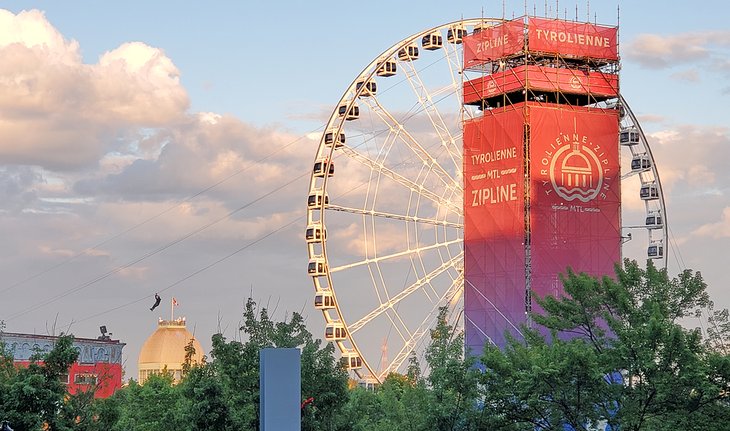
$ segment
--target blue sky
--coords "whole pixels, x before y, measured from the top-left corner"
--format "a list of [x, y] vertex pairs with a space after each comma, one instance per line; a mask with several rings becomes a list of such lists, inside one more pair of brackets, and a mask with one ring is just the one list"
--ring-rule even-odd
[[[18, 37], [18, 29], [0, 25], [1, 87], [0, 151], [1, 271], [10, 288], [1, 286], [4, 308], [22, 312], [7, 321], [7, 331], [44, 333], [69, 327], [80, 336], [94, 336], [101, 323], [129, 344], [125, 351], [128, 375], [135, 376], [138, 348], [156, 324], [145, 301], [109, 312], [104, 311], [153, 294], [158, 289], [180, 282], [166, 294], [176, 296], [206, 348], [209, 335], [220, 326], [233, 338], [245, 297], [250, 295], [279, 312], [304, 310], [315, 335], [322, 329], [321, 317], [311, 309], [312, 284], [303, 272], [307, 260], [299, 223], [284, 229], [197, 276], [181, 282], [186, 275], [304, 214], [305, 183], [280, 188], [289, 173], [309, 170], [317, 143], [302, 136], [321, 127], [349, 84], [372, 59], [398, 41], [416, 32], [464, 17], [502, 16], [502, 2], [339, 2], [217, 2], [214, 6], [196, 2], [8, 2], [4, 3], [6, 23], [16, 22], [21, 10], [39, 9], [28, 34], [57, 41], [35, 59], [21, 61], [7, 48]], [[730, 295], [723, 289], [730, 234], [730, 173], [730, 134], [724, 100], [730, 95], [730, 33], [727, 29], [728, 7], [721, 1], [693, 3], [591, 1], [589, 14], [600, 23], [615, 24], [619, 3], [623, 93], [647, 131], [665, 184], [673, 237], [683, 260], [673, 268], [689, 267], [703, 272], [718, 307], [730, 307]], [[262, 160], [274, 147], [286, 150], [210, 192], [200, 201], [175, 206], [178, 201], [199, 192], [252, 160]], [[211, 229], [136, 265], [131, 265], [86, 287], [86, 283], [210, 222]], [[142, 61], [131, 75], [119, 73], [113, 60]], [[524, 2], [505, 2], [507, 17], [524, 15]], [[575, 2], [560, 1], [561, 16], [575, 17]], [[270, 192], [269, 196], [224, 220], [226, 213]], [[170, 211], [130, 233], [125, 230], [165, 211]], [[586, 17], [586, 2], [579, 2], [579, 18]], [[536, 11], [542, 16], [546, 2], [537, 2]]]

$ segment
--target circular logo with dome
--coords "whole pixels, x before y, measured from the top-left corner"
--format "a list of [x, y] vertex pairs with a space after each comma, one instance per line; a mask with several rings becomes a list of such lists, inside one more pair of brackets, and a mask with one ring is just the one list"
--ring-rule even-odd
[[554, 153], [549, 165], [549, 176], [553, 188], [558, 195], [567, 201], [578, 200], [582, 202], [589, 202], [598, 196], [603, 185], [604, 178], [600, 160], [593, 150], [577, 141], [573, 141], [570, 145], [564, 145]]

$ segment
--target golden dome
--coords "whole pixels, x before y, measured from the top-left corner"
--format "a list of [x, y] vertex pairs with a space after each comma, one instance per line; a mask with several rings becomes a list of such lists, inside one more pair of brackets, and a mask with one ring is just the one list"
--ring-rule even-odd
[[173, 320], [159, 320], [157, 329], [145, 342], [140, 352], [138, 361], [139, 375], [139, 382], [143, 383], [151, 374], [160, 373], [165, 369], [172, 374], [175, 381], [179, 381], [182, 376], [182, 366], [185, 361], [185, 348], [192, 340], [195, 353], [192, 359], [192, 363], [201, 363], [203, 355], [202, 346], [186, 328], [185, 318], [180, 318]]

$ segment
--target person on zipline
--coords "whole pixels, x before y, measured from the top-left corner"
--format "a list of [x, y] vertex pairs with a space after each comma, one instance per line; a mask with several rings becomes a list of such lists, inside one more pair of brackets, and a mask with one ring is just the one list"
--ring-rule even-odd
[[150, 311], [152, 311], [160, 305], [161, 300], [160, 296], [156, 293], [155, 294], [155, 301], [154, 305], [150, 308]]

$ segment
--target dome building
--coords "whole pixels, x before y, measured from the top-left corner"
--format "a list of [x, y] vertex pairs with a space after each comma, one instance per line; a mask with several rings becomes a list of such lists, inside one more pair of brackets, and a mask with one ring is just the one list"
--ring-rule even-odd
[[165, 371], [171, 373], [175, 383], [181, 381], [183, 364], [185, 363], [186, 347], [191, 341], [195, 351], [191, 363], [202, 363], [203, 349], [198, 340], [187, 330], [185, 318], [181, 317], [173, 320], [167, 320], [159, 319], [157, 329], [145, 342], [139, 354], [138, 367], [138, 382], [142, 384], [153, 374], [159, 374]]

